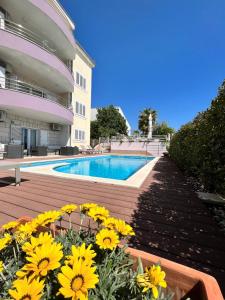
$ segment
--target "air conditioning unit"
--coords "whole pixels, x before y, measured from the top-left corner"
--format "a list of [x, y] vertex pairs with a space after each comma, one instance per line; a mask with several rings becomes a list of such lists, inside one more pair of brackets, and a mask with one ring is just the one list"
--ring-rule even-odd
[[4, 111], [0, 110], [0, 122], [5, 122], [6, 121], [7, 113]]
[[52, 131], [61, 131], [62, 127], [62, 126], [58, 124], [52, 123], [51, 126], [50, 125]]

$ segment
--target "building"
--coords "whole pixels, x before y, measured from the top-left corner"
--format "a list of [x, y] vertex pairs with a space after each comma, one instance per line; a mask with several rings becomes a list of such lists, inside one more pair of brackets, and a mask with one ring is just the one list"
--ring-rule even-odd
[[[86, 53], [75, 41], [73, 34], [75, 26], [66, 13], [56, 0], [22, 0], [18, 1], [12, 0], [0, 0], [0, 142], [6, 144], [10, 143], [23, 144], [25, 149], [33, 146], [42, 145], [53, 147], [77, 144], [75, 131], [79, 129], [78, 138], [82, 143], [89, 144], [90, 126], [91, 78], [93, 63]], [[82, 105], [82, 113], [80, 107], [76, 114], [76, 102]]]
[[[122, 110], [121, 107], [117, 106], [114, 106], [123, 117], [125, 119], [128, 130], [128, 135], [131, 135], [131, 127], [128, 120]], [[99, 109], [95, 108], [92, 108], [91, 111], [91, 121], [93, 121], [97, 119], [97, 110]]]
[[76, 44], [76, 54], [75, 59], [73, 63], [74, 74], [75, 78], [75, 87], [72, 98], [72, 103], [74, 114], [74, 119], [72, 127], [71, 136], [71, 141], [72, 145], [80, 147], [90, 145], [90, 129], [91, 107], [92, 79], [92, 69], [95, 65], [94, 61], [90, 57], [77, 41]]

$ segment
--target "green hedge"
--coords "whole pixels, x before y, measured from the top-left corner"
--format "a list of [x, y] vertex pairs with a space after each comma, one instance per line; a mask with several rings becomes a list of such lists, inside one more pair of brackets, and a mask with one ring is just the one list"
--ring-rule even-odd
[[190, 174], [199, 178], [200, 180], [209, 191], [220, 193], [225, 195], [225, 80], [219, 90], [217, 97], [212, 102], [210, 107], [205, 111], [201, 113], [192, 121], [181, 127], [181, 128], [172, 138], [169, 150], [170, 155], [180, 168]]

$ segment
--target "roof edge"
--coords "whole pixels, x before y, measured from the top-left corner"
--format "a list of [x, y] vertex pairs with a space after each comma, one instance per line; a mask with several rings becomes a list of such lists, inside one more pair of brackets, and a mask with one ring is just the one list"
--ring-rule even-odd
[[75, 42], [76, 43], [75, 46], [76, 50], [78, 50], [78, 51], [90, 66], [92, 68], [94, 68], [96, 64], [95, 62], [86, 51], [76, 39]]

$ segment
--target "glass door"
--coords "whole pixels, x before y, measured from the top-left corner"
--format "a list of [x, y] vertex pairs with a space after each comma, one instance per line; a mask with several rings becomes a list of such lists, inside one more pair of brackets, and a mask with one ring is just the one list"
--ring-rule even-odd
[[28, 129], [24, 128], [22, 128], [22, 144], [24, 145], [24, 149], [27, 150], [28, 148]]
[[37, 143], [37, 130], [35, 130], [31, 129], [30, 132], [30, 146], [32, 147], [36, 147]]

